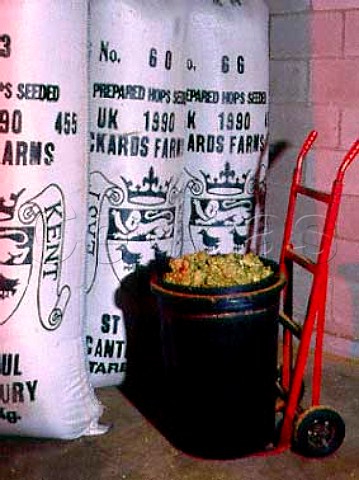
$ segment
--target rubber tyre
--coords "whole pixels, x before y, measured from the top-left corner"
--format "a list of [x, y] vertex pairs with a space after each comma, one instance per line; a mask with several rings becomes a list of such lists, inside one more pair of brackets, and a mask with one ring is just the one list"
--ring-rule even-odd
[[345, 424], [339, 413], [329, 407], [317, 406], [309, 409], [302, 413], [297, 419], [294, 430], [293, 443], [293, 449], [304, 456], [311, 457], [323, 457], [331, 454], [337, 450], [343, 442], [345, 435]]

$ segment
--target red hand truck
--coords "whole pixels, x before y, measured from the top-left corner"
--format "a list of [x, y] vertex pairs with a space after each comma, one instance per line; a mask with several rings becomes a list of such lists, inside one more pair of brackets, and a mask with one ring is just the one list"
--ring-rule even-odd
[[[287, 279], [287, 284], [282, 293], [282, 304], [279, 321], [283, 328], [283, 362], [278, 380], [279, 400], [277, 404], [277, 412], [283, 416], [278, 432], [278, 442], [276, 450], [281, 451], [291, 447], [303, 455], [316, 457], [325, 456], [337, 450], [343, 441], [345, 434], [345, 424], [340, 415], [332, 408], [320, 405], [323, 342], [327, 285], [328, 281], [328, 263], [343, 187], [345, 172], [359, 152], [359, 140], [356, 140], [344, 158], [339, 168], [330, 193], [323, 192], [306, 187], [302, 184], [303, 162], [317, 136], [317, 131], [312, 131], [304, 142], [297, 159], [296, 167], [293, 174], [280, 258], [280, 269]], [[297, 252], [292, 242], [292, 232], [297, 198], [301, 195], [326, 204], [326, 214], [319, 248], [315, 261]], [[306, 315], [302, 324], [293, 319], [293, 269], [295, 263], [312, 274], [312, 280]], [[314, 329], [316, 330], [312, 378], [311, 405], [308, 409], [303, 409], [300, 404], [303, 393], [303, 380]], [[293, 336], [299, 340], [298, 349], [294, 353]]]

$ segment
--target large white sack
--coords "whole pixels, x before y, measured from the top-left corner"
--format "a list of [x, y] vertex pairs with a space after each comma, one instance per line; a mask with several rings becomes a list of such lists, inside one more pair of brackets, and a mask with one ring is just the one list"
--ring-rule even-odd
[[0, 325], [0, 435], [14, 435], [61, 438], [67, 439], [105, 431], [97, 423], [102, 410], [89, 383], [83, 337], [84, 263], [86, 203], [86, 50], [87, 4], [82, 0], [0, 0]]
[[187, 127], [185, 160], [186, 184], [183, 226], [184, 253], [203, 249], [213, 253], [234, 251], [241, 252], [250, 247], [257, 252], [263, 249], [263, 233], [265, 182], [265, 175], [267, 167], [268, 73], [269, 65], [268, 42], [268, 10], [263, 0], [243, 0], [239, 1], [221, 0], [188, 0], [189, 17], [186, 44], [186, 75]]
[[114, 295], [122, 280], [134, 271], [138, 265], [146, 265], [158, 251], [171, 253], [175, 242], [184, 143], [184, 112], [182, 48], [185, 23], [183, 19], [184, 2], [180, 0], [90, 0], [90, 185], [88, 197], [87, 262], [87, 343], [91, 380], [94, 386], [121, 384], [125, 377], [126, 355], [126, 331], [123, 312], [115, 305]]

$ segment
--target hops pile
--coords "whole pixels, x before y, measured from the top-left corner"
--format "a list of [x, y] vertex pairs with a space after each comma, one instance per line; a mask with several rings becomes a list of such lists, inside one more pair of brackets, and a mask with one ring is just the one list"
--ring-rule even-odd
[[164, 274], [164, 281], [173, 284], [191, 287], [205, 287], [209, 288], [220, 287], [229, 287], [257, 282], [267, 277], [272, 273], [272, 269], [264, 264], [258, 256], [252, 253], [244, 254], [240, 254], [234, 253], [211, 255], [205, 252], [190, 253], [179, 258], [170, 259], [169, 263], [170, 271]]

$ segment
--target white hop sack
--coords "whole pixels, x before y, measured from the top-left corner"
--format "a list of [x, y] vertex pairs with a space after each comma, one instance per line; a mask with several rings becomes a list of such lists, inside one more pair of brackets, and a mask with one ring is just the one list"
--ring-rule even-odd
[[126, 355], [126, 331], [123, 314], [114, 301], [115, 292], [122, 280], [134, 271], [138, 265], [146, 265], [158, 251], [171, 253], [175, 241], [175, 227], [179, 208], [178, 204], [184, 144], [184, 109], [182, 48], [185, 23], [183, 19], [183, 2], [175, 0], [90, 0], [90, 184], [88, 200], [87, 259], [87, 342], [91, 381], [96, 386], [121, 384], [125, 377]]
[[263, 241], [263, 220], [264, 184], [267, 161], [266, 141], [268, 128], [268, 10], [262, 0], [192, 0], [188, 2], [189, 14], [188, 31], [186, 43], [186, 84], [187, 126], [185, 161], [186, 185], [183, 226], [184, 252], [190, 252], [204, 249], [210, 253], [243, 252], [249, 247], [256, 251], [261, 250]]
[[86, 62], [87, 4], [81, 0], [32, 0], [24, 1], [0, 0], [0, 280], [0, 435], [17, 435], [68, 439], [105, 431], [98, 424], [101, 408], [89, 383], [83, 337], [84, 248], [86, 207]]

